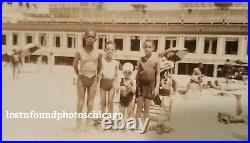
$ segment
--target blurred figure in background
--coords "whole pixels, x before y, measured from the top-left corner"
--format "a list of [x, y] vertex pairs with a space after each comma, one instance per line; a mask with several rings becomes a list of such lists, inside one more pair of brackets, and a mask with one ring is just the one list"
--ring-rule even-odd
[[13, 76], [14, 81], [16, 78], [17, 80], [20, 71], [19, 68], [20, 61], [18, 60], [20, 60], [20, 56], [18, 52], [16, 51], [18, 50], [13, 49], [13, 54], [11, 56], [10, 60], [11, 66], [13, 70], [12, 74]]
[[201, 95], [201, 90], [200, 81], [198, 76], [192, 76], [192, 78], [191, 78], [189, 83], [187, 85], [187, 92], [184, 96], [185, 99], [199, 99]]
[[55, 63], [55, 58], [53, 52], [50, 52], [49, 57], [49, 72], [53, 72], [53, 67]]
[[232, 79], [233, 70], [233, 66], [230, 61], [231, 60], [227, 59], [226, 60], [223, 70], [225, 74], [226, 82], [228, 84], [229, 84], [231, 77]]
[[193, 76], [197, 76], [199, 81], [200, 86], [203, 81], [203, 79], [202, 79], [204, 76], [202, 73], [203, 64], [202, 63], [198, 63], [198, 66], [195, 68], [194, 69], [192, 75]]
[[38, 73], [41, 69], [42, 63], [42, 57], [44, 56], [40, 55], [39, 55], [37, 59], [37, 71]]

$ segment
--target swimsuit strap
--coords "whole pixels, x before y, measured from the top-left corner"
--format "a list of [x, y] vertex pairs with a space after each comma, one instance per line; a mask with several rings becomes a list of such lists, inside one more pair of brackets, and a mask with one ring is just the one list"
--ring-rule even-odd
[[126, 85], [124, 83], [124, 78], [122, 78], [121, 81], [120, 85], [122, 86]]

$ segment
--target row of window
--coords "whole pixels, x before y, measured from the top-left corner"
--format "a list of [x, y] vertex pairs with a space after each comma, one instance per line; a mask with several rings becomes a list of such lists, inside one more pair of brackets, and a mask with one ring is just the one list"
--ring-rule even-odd
[[[204, 51], [202, 51], [206, 54], [216, 54], [217, 52], [218, 42], [218, 38], [214, 37], [205, 37], [204, 44]], [[225, 41], [225, 54], [237, 55], [238, 54], [239, 42], [239, 38], [231, 38], [227, 37]], [[184, 48], [185, 48], [191, 53], [195, 53], [196, 51], [197, 43], [197, 39], [194, 37], [185, 37], [184, 42]], [[130, 50], [133, 51], [140, 51], [141, 43], [142, 42], [140, 36], [131, 36], [130, 39]], [[166, 37], [165, 42], [165, 50], [171, 48], [178, 46], [177, 45], [177, 38], [175, 37]], [[72, 34], [68, 34], [67, 37], [67, 48], [76, 48], [77, 46], [76, 39], [77, 41], [76, 35]], [[116, 45], [116, 50], [123, 50], [124, 48], [124, 38], [122, 37], [114, 37], [114, 41]], [[53, 38], [53, 46], [57, 48], [63, 47], [62, 46], [62, 40], [61, 35], [55, 35]], [[97, 40], [98, 42], [98, 47], [99, 49], [103, 49], [107, 41], [107, 37], [103, 35], [99, 35]], [[44, 47], [48, 46], [47, 44], [48, 38], [46, 34], [47, 33], [40, 33], [39, 36], [39, 43]], [[17, 33], [13, 33], [12, 36], [12, 45], [16, 46], [17, 45], [19, 44], [19, 34]], [[155, 47], [155, 51], [157, 51], [159, 46], [158, 45], [158, 38], [156, 37], [148, 37], [148, 39], [151, 39], [154, 43]], [[32, 43], [34, 39], [34, 35], [26, 35], [26, 44]], [[2, 45], [6, 45], [6, 35], [2, 35]]]
[[[218, 38], [214, 37], [206, 37], [204, 41], [204, 53], [207, 54], [217, 54], [217, 50]], [[226, 38], [225, 45], [225, 54], [229, 54], [236, 55], [238, 54], [239, 42], [239, 38]], [[185, 48], [191, 53], [195, 53], [196, 51], [197, 44], [197, 40], [194, 36], [193, 38], [185, 38], [184, 43], [184, 48]], [[140, 46], [141, 40], [139, 36], [131, 36], [130, 41], [131, 45], [130, 48], [131, 51], [140, 51]], [[177, 46], [177, 38], [175, 37], [166, 37], [165, 42], [165, 50], [172, 48]], [[119, 50], [123, 50], [123, 39], [121, 38], [115, 38], [114, 41], [116, 44], [116, 49]], [[104, 45], [107, 40], [107, 38], [100, 38], [98, 39], [99, 43], [99, 49], [103, 49]], [[150, 39], [154, 42], [155, 48], [155, 53], [158, 49], [158, 38], [156, 37], [147, 37]]]
[[[218, 66], [215, 70], [215, 65], [213, 64], [203, 64], [202, 72], [205, 76], [212, 77], [215, 75], [217, 75], [217, 77], [225, 77], [225, 73], [223, 69], [224, 67], [224, 65], [218, 65]], [[180, 75], [192, 75], [193, 71], [194, 68], [197, 67], [197, 63], [178, 63], [177, 74]], [[247, 66], [236, 66], [237, 68], [236, 72], [235, 70], [234, 73], [237, 77], [236, 73], [240, 73], [237, 71], [240, 70], [244, 73], [242, 74], [247, 74]], [[217, 73], [214, 73], [215, 72]]]
[[[70, 48], [76, 48], [76, 37], [74, 35], [70, 35], [70, 33], [67, 37], [67, 47]], [[46, 33], [43, 33], [39, 34], [39, 43], [44, 47], [48, 46]], [[53, 46], [57, 48], [60, 48], [61, 46], [61, 41], [62, 43], [61, 36], [59, 35], [55, 35], [54, 38], [54, 44]], [[18, 33], [14, 33], [12, 36], [12, 44], [13, 46], [17, 46], [19, 43], [19, 35]], [[34, 38], [34, 36], [32, 35], [26, 35], [25, 40], [25, 44], [28, 44], [33, 42]], [[6, 45], [7, 42], [6, 35], [2, 35], [2, 45]]]

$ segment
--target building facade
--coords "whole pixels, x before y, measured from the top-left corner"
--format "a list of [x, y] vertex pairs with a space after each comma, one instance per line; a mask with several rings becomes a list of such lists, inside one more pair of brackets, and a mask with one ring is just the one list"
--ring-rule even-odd
[[216, 2], [212, 3], [214, 2], [194, 2], [196, 3], [192, 2], [181, 2], [180, 5], [181, 8], [190, 9], [205, 9], [203, 8], [209, 9], [213, 9], [217, 8], [222, 9], [229, 9], [227, 8], [234, 9], [248, 9], [248, 4], [243, 2]]
[[49, 5], [49, 12], [50, 14], [61, 15], [76, 15], [76, 16], [83, 12], [88, 11], [100, 10], [104, 10], [105, 4], [106, 3], [100, 2], [62, 2], [58, 3], [54, 2]]
[[182, 60], [176, 63], [175, 70], [175, 74], [191, 74], [193, 69], [199, 61], [205, 65], [204, 70], [204, 74], [208, 76], [220, 77], [219, 69], [224, 65], [226, 59], [236, 60], [240, 60], [244, 62], [248, 62], [248, 23], [247, 10], [232, 10], [228, 12], [216, 10], [199, 10], [191, 12], [187, 10], [177, 10], [175, 11], [147, 11], [146, 13], [138, 11], [111, 11], [95, 12], [97, 11], [83, 13], [78, 19], [48, 18], [33, 18], [15, 23], [3, 23], [2, 42], [2, 49], [3, 53], [8, 53], [14, 48], [22, 47], [29, 43], [40, 43], [43, 47], [31, 56], [24, 59], [28, 62], [35, 61], [37, 55], [43, 55], [48, 58], [49, 53], [53, 53], [56, 60], [56, 64], [61, 64], [72, 65], [74, 54], [77, 48], [83, 48], [83, 41], [84, 31], [91, 29], [97, 31], [97, 40], [95, 44], [95, 48], [103, 49], [106, 41], [113, 40], [116, 44], [116, 57], [122, 63], [128, 60], [135, 64], [137, 59], [143, 55], [143, 42], [147, 39], [153, 40], [156, 47], [155, 52], [159, 53], [169, 48], [174, 47], [184, 48], [188, 49], [190, 53]]

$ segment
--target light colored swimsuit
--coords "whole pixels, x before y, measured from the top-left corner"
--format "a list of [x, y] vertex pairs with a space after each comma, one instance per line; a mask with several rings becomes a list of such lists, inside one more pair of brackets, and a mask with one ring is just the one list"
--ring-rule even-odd
[[79, 72], [80, 74], [88, 77], [92, 77], [96, 75], [97, 73], [98, 59], [100, 56], [100, 51], [98, 49], [94, 49], [90, 52], [88, 53], [82, 48], [83, 49], [79, 49], [80, 57], [80, 68]]
[[117, 68], [118, 62], [115, 60], [107, 61], [106, 59], [102, 58], [102, 73], [104, 78], [113, 79], [115, 78], [116, 66]]

